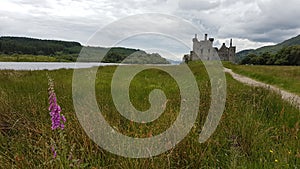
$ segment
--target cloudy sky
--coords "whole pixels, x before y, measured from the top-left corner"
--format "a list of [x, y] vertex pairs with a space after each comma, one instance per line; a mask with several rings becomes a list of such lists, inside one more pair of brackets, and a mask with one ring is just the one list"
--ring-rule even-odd
[[[120, 1], [104, 0], [0, 0], [0, 36], [22, 36], [46, 39], [53, 39], [77, 41], [85, 45], [97, 45], [90, 40], [96, 32], [105, 28], [114, 32], [123, 32], [129, 28], [133, 30], [137, 29], [140, 25], [148, 27], [147, 32], [154, 32], [179, 32], [189, 39], [187, 46], [191, 46], [191, 40], [195, 33], [207, 33], [216, 39], [214, 45], [218, 47], [224, 42], [229, 43], [229, 39], [233, 38], [234, 45], [236, 45], [238, 51], [245, 49], [258, 47], [277, 43], [300, 34], [300, 12], [299, 8], [300, 4], [300, 0], [124, 0]], [[153, 35], [145, 34], [147, 35], [135, 36], [119, 43], [120, 46], [139, 48], [149, 51], [157, 48], [155, 44], [161, 47], [158, 51], [163, 53], [164, 57], [175, 59], [181, 59], [183, 53], [189, 53], [189, 49], [176, 44], [176, 38]], [[191, 24], [201, 31], [195, 32], [187, 27], [180, 25], [184, 22], [173, 23], [174, 19], [167, 19], [152, 17], [143, 20], [143, 17], [131, 17], [145, 13], [161, 13], [176, 17], [179, 20], [183, 20]], [[156, 26], [157, 20], [162, 25]], [[200, 40], [204, 35], [199, 35]], [[122, 28], [125, 24], [127, 29]], [[101, 41], [100, 35], [97, 40]]]

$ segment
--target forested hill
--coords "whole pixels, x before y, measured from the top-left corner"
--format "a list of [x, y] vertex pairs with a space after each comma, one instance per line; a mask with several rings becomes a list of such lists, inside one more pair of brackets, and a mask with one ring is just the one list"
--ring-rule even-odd
[[[77, 42], [73, 42], [53, 40], [44, 40], [31, 38], [21, 37], [12, 37], [0, 37], [0, 60], [4, 58], [10, 58], [6, 61], [28, 61], [23, 58], [34, 58], [34, 60], [39, 60], [39, 58], [52, 58], [48, 60], [55, 61], [76, 61], [77, 58], [81, 50], [84, 46]], [[150, 54], [138, 49], [134, 49], [119, 47], [114, 47], [109, 50], [109, 52], [107, 48], [97, 47], [86, 47], [90, 49], [88, 50], [95, 52], [92, 54], [107, 52], [102, 62], [117, 63], [121, 63], [126, 57], [131, 56], [124, 62], [129, 63], [168, 64], [169, 62], [164, 58], [162, 58], [158, 53]], [[94, 58], [94, 60], [85, 59], [87, 61], [99, 61]]]
[[246, 56], [250, 54], [261, 55], [265, 53], [275, 54], [281, 50], [282, 49], [291, 46], [295, 46], [300, 45], [300, 35], [297, 36], [292, 38], [291, 38], [280, 43], [275, 45], [260, 47], [262, 48], [254, 49], [244, 50], [237, 53], [237, 57], [241, 60], [246, 57]]
[[45, 40], [29, 38], [21, 37], [0, 37], [0, 52], [4, 53], [5, 54], [21, 54], [42, 55], [55, 55], [61, 52], [65, 54], [78, 54], [83, 46], [80, 43], [76, 42], [71, 42], [52, 40]]
[[246, 50], [238, 53], [238, 54], [240, 58], [240, 63], [243, 64], [265, 65], [295, 65], [300, 66], [300, 35], [297, 36], [276, 45], [263, 47], [255, 50]]

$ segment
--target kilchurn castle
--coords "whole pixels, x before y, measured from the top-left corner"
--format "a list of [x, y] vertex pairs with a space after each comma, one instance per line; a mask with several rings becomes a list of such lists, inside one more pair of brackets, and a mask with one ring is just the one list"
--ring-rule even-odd
[[183, 56], [185, 57], [183, 58], [187, 63], [187, 61], [200, 60], [216, 60], [218, 56], [222, 61], [228, 61], [235, 62], [236, 52], [236, 47], [232, 45], [232, 38], [230, 41], [230, 45], [231, 46], [227, 47], [224, 42], [220, 49], [213, 47], [214, 38], [209, 38], [209, 40], [206, 33], [204, 39], [199, 41], [197, 38], [197, 33], [193, 39], [193, 50], [189, 52], [191, 53]]

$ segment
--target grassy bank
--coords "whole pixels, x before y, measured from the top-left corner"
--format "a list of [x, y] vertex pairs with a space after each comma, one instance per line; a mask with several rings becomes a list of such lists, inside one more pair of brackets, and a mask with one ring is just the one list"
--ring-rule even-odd
[[[70, 62], [70, 58], [72, 58], [72, 57], [67, 55], [63, 56], [52, 56], [38, 55], [20, 54], [7, 55], [5, 54], [0, 54], [0, 62]], [[75, 60], [74, 58], [73, 60]]]
[[250, 77], [259, 81], [264, 82], [268, 84], [274, 85], [278, 87], [296, 94], [300, 95], [300, 66], [269, 66], [247, 65], [233, 65], [229, 63], [225, 63], [224, 65], [229, 68], [230, 68], [236, 73]]
[[[0, 137], [0, 165], [4, 168], [97, 168], [206, 168], [300, 168], [299, 124], [300, 120], [300, 112], [288, 103], [281, 100], [280, 96], [263, 89], [245, 86], [227, 76], [227, 97], [226, 108], [217, 130], [207, 142], [202, 144], [198, 142], [199, 132], [206, 118], [210, 103], [210, 86], [208, 77], [203, 66], [192, 62], [190, 67], [196, 78], [201, 93], [199, 111], [197, 121], [188, 136], [173, 149], [167, 152], [149, 159], [133, 159], [116, 156], [97, 146], [85, 133], [79, 123], [75, 114], [72, 101], [72, 70], [40, 71], [0, 71], [0, 122], [2, 126]], [[110, 83], [115, 67], [101, 67], [97, 74], [96, 87], [97, 101], [108, 122], [120, 132], [129, 136], [142, 137], [148, 137], [159, 134], [171, 125], [178, 115], [180, 102], [179, 91], [175, 81], [167, 73], [154, 69], [144, 71], [138, 74], [133, 80], [130, 87], [130, 96], [134, 106], [141, 111], [149, 108], [148, 96], [150, 91], [155, 88], [163, 89], [168, 99], [164, 114], [154, 123], [145, 124], [133, 123], [121, 116], [114, 107], [110, 92]], [[48, 111], [47, 74], [54, 79], [57, 97], [63, 113], [67, 119], [66, 127], [62, 134], [66, 135], [63, 140], [56, 131], [51, 131], [51, 121]], [[63, 148], [58, 153], [58, 157], [54, 160], [50, 145], [55, 141], [57, 147]], [[174, 66], [169, 69], [175, 69], [178, 67]]]

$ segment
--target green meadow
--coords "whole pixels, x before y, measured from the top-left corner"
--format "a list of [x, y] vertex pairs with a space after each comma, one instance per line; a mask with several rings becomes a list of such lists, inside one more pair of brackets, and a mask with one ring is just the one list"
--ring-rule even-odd
[[67, 55], [55, 56], [38, 55], [24, 54], [16, 54], [10, 55], [4, 54], [0, 54], [0, 62], [70, 62], [70, 60], [67, 60], [73, 57]]
[[[72, 79], [73, 71], [64, 69], [52, 71], [22, 71], [0, 70], [0, 125], [1, 129], [0, 140], [0, 168], [129, 168], [255, 168], [300, 168], [300, 135], [299, 131], [300, 125], [300, 111], [283, 100], [277, 94], [261, 88], [246, 86], [233, 79], [230, 75], [226, 74], [227, 82], [227, 94], [225, 111], [215, 132], [205, 143], [200, 144], [198, 140], [201, 129], [206, 119], [210, 105], [210, 82], [204, 66], [199, 63], [193, 62], [188, 64], [195, 77], [200, 91], [200, 102], [197, 120], [190, 132], [176, 147], [160, 155], [150, 158], [134, 159], [117, 156], [101, 148], [90, 139], [84, 131], [77, 119], [72, 100]], [[96, 96], [99, 107], [109, 123], [121, 133], [133, 137], [143, 138], [157, 135], [170, 127], [179, 114], [180, 106], [180, 92], [175, 80], [167, 73], [157, 69], [144, 70], [136, 75], [130, 84], [130, 100], [137, 110], [146, 111], [150, 106], [148, 99], [150, 92], [154, 89], [160, 89], [164, 91], [168, 100], [164, 113], [154, 122], [142, 124], [129, 121], [118, 113], [114, 105], [111, 94], [111, 80], [116, 67], [112, 66], [99, 67], [95, 84]], [[62, 107], [62, 113], [67, 119], [64, 130], [51, 130], [51, 121], [48, 109], [48, 75], [54, 80], [58, 104]], [[290, 74], [289, 69], [280, 70], [274, 67], [274, 73], [278, 73], [277, 78], [289, 79], [287, 75], [279, 75], [286, 71]], [[50, 145], [55, 145], [57, 152], [57, 157], [53, 158]], [[238, 73], [245, 71], [241, 66], [231, 66]], [[271, 72], [265, 71], [266, 76], [271, 76]], [[170, 69], [177, 69], [179, 66], [170, 66]], [[256, 71], [261, 70], [255, 67]], [[295, 73], [299, 73], [299, 68]]]
[[250, 77], [259, 81], [264, 82], [268, 84], [274, 85], [280, 88], [291, 92], [300, 95], [300, 66], [272, 66], [250, 65], [234, 65], [229, 63], [225, 63], [225, 66], [231, 69], [236, 73]]

